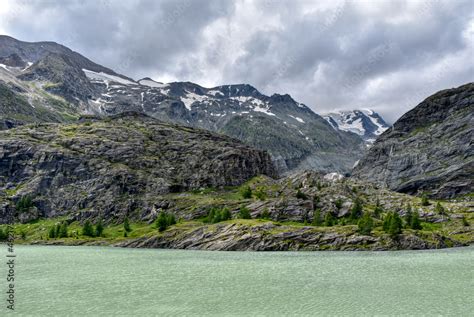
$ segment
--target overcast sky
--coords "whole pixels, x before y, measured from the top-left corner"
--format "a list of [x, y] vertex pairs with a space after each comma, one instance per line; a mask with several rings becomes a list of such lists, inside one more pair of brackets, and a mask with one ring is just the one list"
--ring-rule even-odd
[[249, 83], [265, 94], [286, 93], [320, 113], [341, 109], [370, 108], [380, 112], [390, 123], [435, 91], [474, 81], [474, 0], [350, 1], [339, 0], [318, 1], [272, 0], [250, 1], [171, 0], [153, 1], [127, 0], [37, 1], [24, 0], [8, 1], [2, 0], [0, 7], [0, 34], [6, 34], [25, 41], [54, 41], [65, 45], [98, 63], [136, 79], [148, 76], [159, 81], [192, 81], [207, 87], [225, 84]]

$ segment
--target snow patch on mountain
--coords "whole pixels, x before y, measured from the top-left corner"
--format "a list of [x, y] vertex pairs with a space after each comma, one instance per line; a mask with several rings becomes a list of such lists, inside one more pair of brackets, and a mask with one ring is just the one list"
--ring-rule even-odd
[[358, 110], [343, 111], [325, 114], [323, 118], [335, 129], [354, 133], [362, 137], [367, 143], [373, 143], [379, 135], [381, 135], [389, 126], [382, 118], [379, 114], [370, 109], [364, 109]]
[[154, 88], [163, 88], [168, 86], [168, 84], [160, 83], [162, 82], [157, 82], [148, 78], [145, 78], [138, 81], [139, 84]]
[[125, 85], [137, 85], [137, 83], [133, 82], [117, 76], [112, 75], [102, 72], [98, 73], [90, 70], [85, 69], [81, 69], [90, 80], [92, 80], [101, 81], [106, 83], [113, 82], [119, 83]]

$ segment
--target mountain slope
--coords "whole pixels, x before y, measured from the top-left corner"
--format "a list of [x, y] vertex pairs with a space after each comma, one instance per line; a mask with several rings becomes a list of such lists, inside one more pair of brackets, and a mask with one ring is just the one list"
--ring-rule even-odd
[[379, 137], [367, 154], [354, 169], [353, 176], [368, 180], [397, 191], [414, 194], [424, 190], [434, 197], [447, 198], [459, 195], [472, 193], [474, 188], [474, 84], [470, 83], [459, 87], [441, 91], [429, 97], [413, 109], [404, 115], [388, 130]]
[[295, 101], [288, 95], [278, 95], [266, 96], [250, 85], [230, 85], [207, 88], [188, 82], [179, 82], [166, 84], [155, 82], [148, 78], [133, 82], [118, 81], [110, 76], [100, 76], [94, 72], [85, 69], [86, 74], [101, 96], [89, 101], [89, 108], [94, 109], [97, 114], [106, 115], [113, 114], [132, 109], [163, 120], [216, 131], [239, 139], [250, 145], [270, 152], [280, 171], [295, 169], [312, 168], [327, 171], [349, 172], [355, 161], [362, 153], [362, 140], [353, 134], [335, 130], [321, 117], [304, 105]]
[[354, 133], [362, 137], [366, 142], [373, 143], [377, 137], [383, 133], [389, 126], [378, 113], [368, 109], [366, 110], [361, 110], [343, 111], [326, 114], [322, 116], [330, 123], [333, 128], [340, 130]]
[[[6, 36], [0, 36], [0, 60], [4, 63], [0, 71], [0, 80], [22, 87], [25, 93], [16, 93], [27, 101], [53, 95], [70, 105], [74, 114], [93, 114], [103, 116], [113, 115], [128, 111], [141, 112], [164, 121], [202, 128], [221, 133], [240, 139], [248, 144], [269, 152], [281, 172], [290, 170], [311, 168], [326, 171], [349, 172], [357, 159], [361, 157], [364, 150], [362, 140], [356, 135], [343, 131], [335, 130], [321, 117], [304, 105], [295, 101], [288, 95], [275, 94], [271, 96], [264, 95], [250, 85], [228, 85], [211, 88], [205, 88], [191, 82], [160, 83], [147, 78], [136, 81], [97, 64], [61, 45], [51, 42], [26, 43]], [[4, 120], [13, 117], [15, 113], [7, 113], [1, 118]], [[45, 121], [62, 122], [61, 118]], [[55, 112], [54, 107], [46, 107], [50, 111]], [[16, 120], [15, 125], [21, 124], [22, 120]], [[33, 121], [24, 119], [25, 123]]]
[[6, 214], [14, 209], [15, 203], [22, 197], [28, 196], [32, 198], [39, 214], [44, 217], [52, 217], [72, 213], [79, 218], [99, 215], [109, 220], [119, 215], [123, 216], [139, 208], [151, 212], [153, 202], [160, 195], [205, 187], [236, 186], [257, 175], [277, 176], [268, 153], [248, 147], [235, 139], [214, 134], [208, 131], [164, 123], [144, 115], [135, 113], [125, 113], [102, 120], [95, 118], [83, 119], [77, 124], [45, 124], [21, 127], [0, 132], [0, 203], [4, 192], [12, 196], [1, 209]]

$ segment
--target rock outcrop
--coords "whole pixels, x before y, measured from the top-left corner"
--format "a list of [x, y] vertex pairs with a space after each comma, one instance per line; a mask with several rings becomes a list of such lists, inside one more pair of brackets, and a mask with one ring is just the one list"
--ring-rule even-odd
[[[94, 118], [83, 119], [77, 124], [66, 125], [56, 124], [36, 124], [0, 132], [0, 192], [8, 193], [12, 204], [3, 206], [4, 213], [15, 209], [13, 204], [23, 197], [31, 197], [40, 217], [53, 217], [67, 214], [77, 220], [99, 214], [107, 221], [124, 216], [147, 205], [148, 201], [160, 194], [210, 187], [238, 185], [252, 177], [261, 174], [277, 176], [268, 153], [245, 146], [235, 139], [192, 128], [167, 124], [142, 114], [126, 113], [102, 120]], [[3, 214], [2, 223], [7, 218]]]
[[474, 84], [470, 83], [460, 87], [441, 91], [429, 97], [412, 110], [404, 115], [388, 130], [379, 137], [368, 153], [354, 169], [353, 176], [367, 180], [396, 191], [412, 194], [427, 192], [430, 196], [440, 198], [448, 198], [473, 192], [474, 184]]

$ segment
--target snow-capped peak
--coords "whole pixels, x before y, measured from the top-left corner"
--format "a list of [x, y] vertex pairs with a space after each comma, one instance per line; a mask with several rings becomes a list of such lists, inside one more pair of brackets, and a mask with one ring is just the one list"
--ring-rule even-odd
[[350, 132], [357, 134], [368, 142], [373, 143], [377, 137], [390, 127], [382, 118], [379, 114], [370, 109], [362, 109], [358, 110], [341, 111], [322, 115], [334, 129]]

